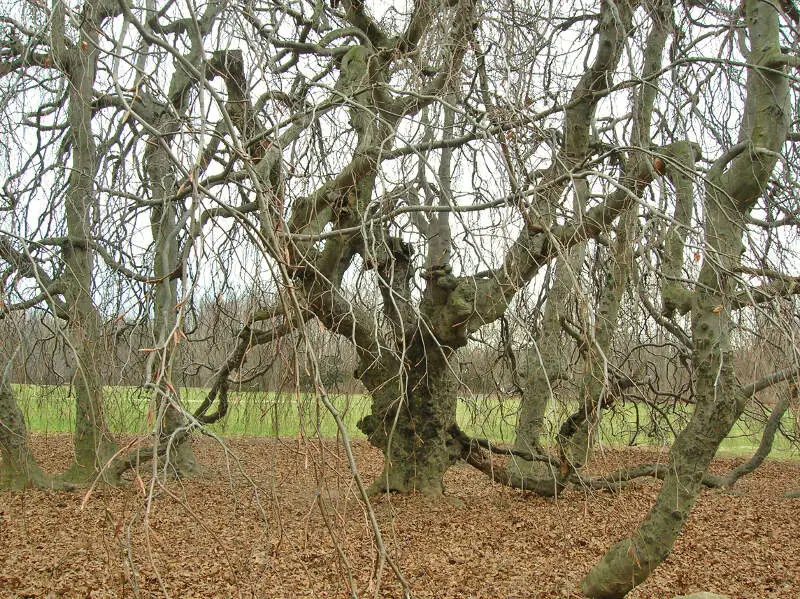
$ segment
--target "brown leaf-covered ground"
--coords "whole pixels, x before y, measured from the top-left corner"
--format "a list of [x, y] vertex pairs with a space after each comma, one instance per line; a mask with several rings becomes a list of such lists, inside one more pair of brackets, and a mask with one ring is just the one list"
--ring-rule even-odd
[[[147, 475], [125, 488], [75, 492], [0, 492], [0, 597], [252, 597], [267, 598], [375, 596], [401, 597], [399, 582], [387, 564], [376, 573], [378, 554], [363, 505], [356, 499], [341, 445], [333, 442], [262, 439], [228, 440], [227, 451], [210, 439], [194, 441], [197, 454], [209, 470], [206, 479], [173, 481], [163, 485]], [[417, 597], [466, 598], [580, 597], [579, 580], [613, 542], [627, 534], [645, 516], [659, 489], [656, 481], [642, 480], [620, 494], [568, 492], [556, 500], [547, 500], [500, 487], [465, 465], [447, 474], [448, 500], [433, 501], [420, 496], [381, 498], [372, 503], [388, 549]], [[671, 557], [630, 598], [662, 598], [702, 590], [724, 593], [735, 598], [800, 598], [800, 500], [784, 498], [785, 491], [800, 486], [800, 463], [771, 461], [737, 486], [737, 494], [704, 491]], [[63, 468], [69, 461], [70, 442], [67, 436], [34, 437], [33, 449], [50, 472]], [[666, 457], [654, 452], [605, 450], [592, 465], [597, 472]], [[382, 456], [361, 441], [354, 446], [360, 470], [367, 481], [380, 470]], [[716, 472], [731, 467], [733, 460], [717, 460]]]

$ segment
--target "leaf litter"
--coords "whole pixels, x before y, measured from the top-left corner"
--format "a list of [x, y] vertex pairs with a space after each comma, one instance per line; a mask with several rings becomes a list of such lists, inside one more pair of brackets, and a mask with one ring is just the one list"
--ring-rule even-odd
[[[95, 487], [92, 493], [32, 490], [0, 493], [0, 597], [288, 598], [402, 597], [402, 587], [388, 566], [379, 567], [379, 551], [349, 472], [342, 445], [333, 440], [228, 439], [225, 449], [211, 439], [193, 440], [196, 455], [208, 470], [203, 478], [174, 480], [142, 470], [124, 488]], [[618, 493], [568, 491], [556, 499], [545, 499], [503, 487], [467, 466], [454, 466], [446, 476], [447, 497], [436, 501], [420, 495], [381, 497], [372, 500], [387, 553], [399, 566], [417, 598], [581, 598], [579, 582], [611, 544], [630, 533], [646, 515], [658, 493], [660, 482], [644, 478]], [[759, 470], [739, 482], [734, 493], [703, 491], [670, 558], [643, 584], [627, 596], [633, 599], [658, 599], [705, 590], [740, 598], [800, 598], [800, 500], [784, 498], [784, 493], [800, 485], [800, 462], [768, 460]], [[622, 466], [666, 460], [666, 453], [637, 449], [600, 451], [588, 469], [597, 474]], [[31, 448], [52, 473], [69, 465], [70, 439], [63, 435], [33, 435]], [[361, 475], [368, 481], [379, 474], [384, 457], [362, 440], [353, 443]], [[741, 460], [720, 457], [712, 469], [721, 474]], [[154, 490], [142, 498], [141, 487]]]

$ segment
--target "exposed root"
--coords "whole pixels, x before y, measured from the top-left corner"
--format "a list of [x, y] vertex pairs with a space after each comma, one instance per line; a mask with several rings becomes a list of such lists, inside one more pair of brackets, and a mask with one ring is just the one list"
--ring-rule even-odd
[[[562, 492], [566, 485], [565, 471], [561, 462], [546, 455], [534, 454], [520, 450], [498, 446], [485, 439], [472, 439], [458, 427], [454, 425], [449, 432], [462, 446], [462, 459], [469, 464], [485, 474], [494, 481], [509, 487], [532, 492], [544, 497], [553, 497]], [[512, 455], [527, 461], [545, 462], [550, 465], [553, 476], [542, 477], [526, 476], [516, 473], [505, 468], [497, 468], [493, 463], [490, 456], [484, 453], [484, 448], [491, 453], [503, 455]]]

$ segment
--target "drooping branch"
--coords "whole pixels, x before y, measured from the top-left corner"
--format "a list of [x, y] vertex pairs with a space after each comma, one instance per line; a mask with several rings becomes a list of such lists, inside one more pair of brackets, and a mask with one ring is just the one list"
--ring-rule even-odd
[[58, 316], [66, 320], [70, 317], [67, 305], [59, 296], [64, 294], [66, 286], [62, 280], [51, 278], [47, 273], [26, 250], [20, 251], [16, 250], [10, 237], [3, 234], [0, 238], [0, 260], [8, 263], [10, 268], [20, 276], [33, 279], [41, 290], [39, 294], [27, 300], [14, 303], [4, 303], [0, 314], [15, 311], [26, 310], [39, 304], [44, 301], [48, 302]]
[[[759, 445], [755, 453], [746, 461], [733, 468], [724, 475], [717, 475], [705, 473], [702, 478], [702, 483], [705, 487], [729, 489], [733, 487], [739, 479], [755, 471], [763, 462], [771, 452], [775, 437], [780, 427], [782, 418], [789, 406], [790, 399], [785, 395], [781, 395], [773, 408], [765, 425]], [[597, 477], [583, 477], [576, 473], [570, 477], [570, 482], [581, 488], [589, 490], [598, 490], [619, 491], [636, 478], [651, 477], [662, 480], [669, 474], [669, 467], [665, 464], [645, 464], [631, 468], [625, 468]], [[797, 388], [793, 385], [790, 393], [792, 398], [797, 397]]]
[[[544, 497], [553, 497], [562, 492], [566, 485], [567, 470], [559, 460], [547, 455], [534, 453], [520, 449], [498, 446], [487, 439], [471, 438], [455, 424], [449, 430], [453, 440], [459, 444], [461, 449], [460, 457], [467, 463], [486, 475], [494, 482], [513, 488], [531, 492]], [[544, 464], [549, 473], [542, 475], [532, 473], [527, 475], [527, 469], [499, 467], [492, 461], [491, 454], [512, 456], [530, 462]], [[488, 455], [483, 451], [488, 451]]]
[[[236, 346], [228, 355], [225, 361], [218, 369], [212, 378], [210, 390], [204, 399], [194, 412], [192, 417], [202, 424], [213, 424], [226, 416], [229, 407], [228, 400], [229, 377], [230, 373], [241, 368], [245, 361], [247, 352], [256, 346], [266, 344], [276, 340], [291, 332], [295, 328], [293, 324], [286, 322], [269, 330], [253, 329], [247, 324], [238, 335]], [[207, 415], [209, 408], [217, 401], [217, 408], [215, 412]]]
[[[573, 219], [585, 213], [591, 187], [586, 178], [575, 171], [588, 160], [593, 150], [589, 142], [599, 99], [595, 94], [608, 85], [620, 59], [623, 42], [630, 33], [631, 8], [623, 4], [618, 14], [610, 5], [603, 5], [598, 38], [600, 48], [590, 68], [584, 73], [573, 92], [570, 105], [565, 111], [561, 146], [538, 184], [533, 196], [533, 205], [528, 209], [520, 202], [527, 230], [545, 232], [553, 225], [565, 191], [570, 183], [574, 186], [572, 193]], [[586, 240], [569, 240], [562, 244], [560, 239], [551, 239], [555, 259], [553, 283], [547, 291], [542, 323], [536, 342], [536, 356], [530, 363], [524, 380], [515, 436], [515, 446], [522, 449], [539, 448], [546, 408], [553, 393], [553, 383], [566, 377], [569, 369], [561, 333], [565, 332], [576, 341], [578, 349], [585, 358], [590, 357], [594, 345], [600, 346], [587, 331], [580, 331], [567, 322], [566, 313], [573, 299], [580, 297], [580, 275], [585, 258]], [[578, 455], [588, 450], [588, 434], [577, 441], [578, 432], [584, 427], [570, 429], [569, 437], [560, 437], [561, 459], [566, 468], [585, 460]], [[642, 109], [634, 111], [641, 117], [634, 120], [634, 145], [641, 145], [642, 130], [649, 136], [649, 122], [654, 93], [653, 88], [645, 86], [637, 103]], [[614, 302], [608, 303], [609, 285], [601, 292], [602, 316], [598, 317], [597, 338], [606, 338], [602, 328], [617, 316], [608, 313]], [[538, 479], [541, 472], [531, 471], [528, 464], [513, 460], [507, 466], [513, 476], [531, 475]], [[500, 136], [504, 159], [508, 166], [511, 191], [518, 192], [505, 140]], [[488, 104], [488, 82], [480, 62], [477, 70], [482, 82], [484, 102]], [[593, 371], [583, 377], [583, 383], [591, 381], [595, 387], [602, 384]], [[627, 277], [610, 276], [608, 280], [620, 283], [613, 288], [625, 289]], [[622, 235], [615, 247], [627, 252], [627, 235]], [[653, 67], [649, 58], [645, 65], [645, 76]], [[586, 402], [592, 406], [594, 393], [590, 391]], [[660, 51], [646, 51], [646, 56], [656, 54], [660, 60]], [[636, 170], [638, 164], [635, 159], [628, 165]], [[593, 368], [601, 367], [596, 360]]]
[[484, 455], [480, 450], [467, 450], [462, 457], [466, 462], [487, 476], [493, 481], [508, 487], [532, 492], [543, 497], [553, 497], [559, 494], [565, 487], [557, 471], [553, 470], [553, 476], [545, 477], [537, 477], [520, 475], [509, 469], [495, 467], [490, 458]]
[[800, 366], [789, 368], [774, 372], [759, 379], [750, 384], [740, 388], [736, 398], [738, 403], [743, 406], [758, 393], [776, 384], [792, 380], [800, 375]]
[[[781, 394], [772, 410], [764, 428], [758, 448], [750, 459], [730, 470], [727, 474], [720, 476], [708, 475], [704, 476], [704, 485], [731, 489], [740, 478], [755, 471], [770, 454], [776, 434], [780, 427], [782, 418], [788, 408], [790, 400], [785, 394]], [[792, 385], [791, 394], [792, 398], [797, 398], [797, 387]]]
[[493, 443], [488, 439], [470, 437], [457, 426], [452, 426], [449, 431], [453, 438], [461, 443], [468, 450], [482, 448], [494, 454], [501, 455], [515, 456], [527, 461], [534, 462], [542, 462], [550, 465], [559, 470], [561, 465], [558, 459], [547, 455], [534, 453], [522, 450], [516, 448], [506, 447]]
[[786, 276], [781, 277], [758, 286], [746, 286], [731, 298], [730, 305], [730, 310], [737, 310], [766, 303], [800, 294], [800, 277]]
[[570, 482], [580, 489], [598, 491], [596, 490], [618, 491], [626, 487], [632, 481], [644, 477], [651, 477], [663, 480], [667, 473], [667, 465], [663, 464], [647, 464], [629, 468], [622, 468], [604, 475], [596, 477], [585, 477], [574, 472], [570, 477]]

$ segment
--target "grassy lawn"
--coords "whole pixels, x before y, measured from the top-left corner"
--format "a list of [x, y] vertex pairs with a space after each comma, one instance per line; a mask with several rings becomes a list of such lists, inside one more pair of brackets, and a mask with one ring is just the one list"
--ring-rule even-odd
[[[301, 393], [231, 392], [229, 396], [230, 408], [226, 419], [210, 427], [217, 434], [228, 436], [312, 436], [335, 437], [338, 432], [333, 418], [313, 395]], [[677, 432], [690, 417], [691, 407], [685, 406], [668, 414], [653, 412], [645, 406], [628, 405], [617, 407], [603, 418], [599, 437], [608, 445], [663, 445], [671, 443], [675, 436], [669, 431], [670, 426]], [[37, 432], [67, 432], [73, 430], [74, 410], [68, 387], [16, 386], [19, 404], [25, 415], [29, 430]], [[458, 422], [469, 435], [489, 438], [498, 442], [512, 442], [518, 399], [461, 398], [458, 408]], [[106, 391], [107, 420], [114, 433], [147, 433], [147, 416], [150, 406], [150, 397], [144, 390], [122, 387], [108, 387]], [[745, 417], [738, 422], [720, 448], [720, 454], [745, 455], [752, 453], [759, 442], [763, 426], [755, 419]], [[338, 395], [330, 398], [341, 414], [349, 435], [355, 438], [364, 438], [355, 425], [369, 410], [369, 398], [363, 395]], [[772, 456], [781, 458], [796, 457], [798, 453], [782, 435], [775, 440]], [[190, 410], [197, 407], [205, 395], [205, 389], [188, 388], [181, 391], [184, 402]], [[548, 418], [554, 433], [566, 415], [566, 407], [556, 411], [552, 410]], [[792, 416], [788, 412], [784, 417], [786, 430], [793, 430]]]

